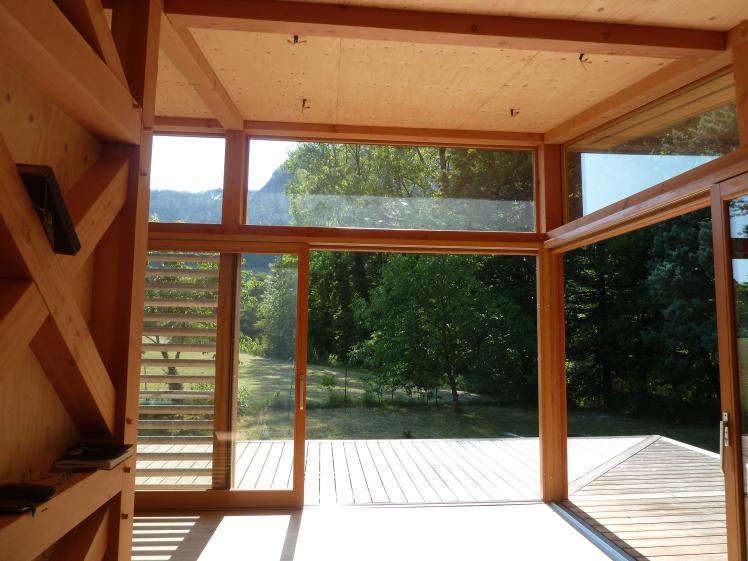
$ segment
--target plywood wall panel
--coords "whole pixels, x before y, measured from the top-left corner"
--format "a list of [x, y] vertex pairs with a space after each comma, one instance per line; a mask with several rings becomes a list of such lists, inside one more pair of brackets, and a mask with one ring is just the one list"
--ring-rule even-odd
[[101, 151], [98, 141], [90, 134], [71, 119], [54, 104], [43, 97], [41, 93], [0, 62], [0, 135], [8, 146], [15, 162], [48, 165], [54, 169], [56, 177], [63, 191], [67, 191], [98, 158]]
[[21, 356], [0, 384], [0, 483], [36, 479], [48, 472], [54, 460], [65, 453], [77, 440], [78, 432], [32, 352], [27, 348], [19, 351]]

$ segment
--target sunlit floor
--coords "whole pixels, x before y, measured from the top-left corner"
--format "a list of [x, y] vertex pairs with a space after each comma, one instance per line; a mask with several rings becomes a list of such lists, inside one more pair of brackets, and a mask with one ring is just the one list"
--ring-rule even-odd
[[545, 504], [507, 504], [491, 506], [412, 506], [308, 507], [292, 514], [270, 511], [242, 515], [211, 513], [187, 516], [140, 516], [135, 519], [133, 561], [281, 561], [390, 560], [469, 561], [492, 560], [524, 561], [545, 560], [593, 561], [610, 559]]

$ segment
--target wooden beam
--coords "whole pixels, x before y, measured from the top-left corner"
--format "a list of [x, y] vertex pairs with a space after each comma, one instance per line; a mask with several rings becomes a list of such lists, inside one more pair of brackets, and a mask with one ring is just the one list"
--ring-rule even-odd
[[[544, 137], [542, 133], [521, 132], [411, 128], [404, 127], [365, 126], [306, 123], [244, 121], [244, 131], [253, 139], [308, 141], [342, 143], [412, 145], [520, 149], [535, 147], [543, 143]], [[217, 120], [185, 117], [156, 117], [155, 132], [181, 134], [193, 134], [222, 135], [225, 130]]]
[[227, 251], [232, 252], [251, 251], [252, 243], [303, 244], [321, 250], [365, 249], [372, 251], [390, 249], [397, 251], [409, 249], [448, 252], [456, 250], [470, 250], [490, 252], [535, 255], [546, 238], [545, 234], [509, 232], [429, 231], [408, 230], [272, 226], [256, 226], [246, 225], [230, 228], [219, 225], [205, 225], [174, 223], [150, 223], [149, 228], [149, 249], [173, 250], [179, 247], [183, 250], [208, 251]]
[[32, 517], [27, 514], [11, 517], [5, 516], [0, 519], [0, 549], [3, 561], [27, 561], [38, 557], [90, 515], [118, 494], [122, 486], [123, 470], [121, 465], [111, 470], [101, 470], [86, 474], [73, 474], [71, 478], [59, 487], [57, 495], [38, 508], [36, 516]]
[[741, 146], [748, 147], [748, 21], [742, 23], [730, 32], [733, 60], [733, 70], [735, 78], [735, 88], [738, 120], [738, 124]]
[[[714, 185], [710, 194], [714, 263], [716, 310], [720, 380], [720, 402], [721, 410], [728, 413], [728, 426], [730, 446], [724, 448], [722, 459], [725, 476], [725, 518], [727, 529], [727, 551], [729, 558], [741, 561], [746, 560], [746, 543], [744, 483], [743, 478], [744, 466], [742, 449], [743, 441], [740, 368], [738, 361], [734, 286], [730, 240], [731, 235], [728, 205], [723, 199], [720, 185]], [[742, 183], [748, 183], [748, 179], [744, 177]]]
[[712, 185], [722, 182], [748, 171], [748, 148], [742, 148], [668, 180], [548, 232], [548, 239], [543, 246], [555, 252], [564, 252], [693, 211], [709, 206], [709, 191]]
[[210, 111], [224, 128], [241, 130], [243, 126], [243, 117], [210, 65], [191, 33], [185, 26], [174, 26], [165, 14], [161, 23], [161, 48], [196, 91]]
[[[91, 167], [72, 189], [66, 200], [73, 224], [81, 242], [81, 250], [74, 256], [57, 255], [57, 259], [66, 278], [74, 278], [82, 267], [124, 203], [128, 164], [126, 160], [104, 157]], [[49, 313], [46, 305], [36, 285], [30, 281], [2, 281], [6, 287], [0, 307], [0, 353], [0, 382], [20, 354], [18, 350], [28, 346], [41, 328]], [[20, 285], [24, 285], [22, 293], [15, 296]]]
[[0, 141], [0, 197], [4, 201], [0, 208], [0, 220], [15, 244], [49, 311], [51, 319], [41, 328], [50, 339], [42, 346], [32, 345], [47, 374], [72, 417], [94, 434], [103, 435], [111, 434], [114, 426], [114, 389], [84, 319], [76, 305], [74, 296], [60, 264], [57, 260], [4, 142]]
[[626, 87], [620, 91], [580, 112], [545, 133], [545, 141], [549, 143], [567, 143], [651, 103], [681, 89], [698, 80], [723, 71], [731, 65], [731, 51], [726, 51], [716, 56], [695, 60], [674, 61], [657, 71]]
[[[237, 412], [239, 353], [239, 312], [241, 273], [241, 255], [225, 253], [220, 256], [219, 263], [218, 320], [217, 328], [215, 386], [213, 421], [214, 425], [213, 445], [212, 484], [214, 489], [229, 489], [233, 487], [233, 467], [235, 463], [235, 443], [233, 438]], [[245, 133], [241, 130], [226, 132], [223, 199], [222, 204], [222, 225], [234, 227], [244, 223], [246, 218], [248, 143]]]
[[12, 0], [0, 4], [0, 55], [12, 65], [16, 71], [34, 85], [48, 98], [55, 102], [74, 119], [90, 131], [106, 139], [137, 144], [139, 140], [140, 112], [127, 89], [93, 50], [54, 4], [48, 0]]
[[620, 24], [431, 12], [422, 11], [271, 0], [256, 0], [249, 2], [238, 0], [217, 0], [207, 3], [196, 0], [165, 0], [165, 10], [174, 21], [186, 26], [296, 35], [309, 35], [371, 40], [533, 50], [667, 58], [695, 57], [716, 54], [726, 48], [725, 34], [720, 32]]
[[[99, 343], [107, 349], [105, 355], [118, 396], [115, 426], [115, 439], [121, 443], [136, 445], [140, 378], [141, 340], [144, 296], [150, 173], [162, 5], [161, 0], [117, 0], [113, 3], [112, 31], [132, 94], [143, 109], [138, 148], [129, 148], [130, 172], [125, 207], [97, 249], [95, 264], [92, 327]], [[131, 558], [132, 528], [134, 508], [135, 462], [133, 458], [126, 463], [122, 491], [113, 503], [106, 558], [110, 561], [125, 561]], [[119, 299], [110, 298], [112, 291], [120, 295]], [[111, 317], [116, 317], [118, 322], [111, 322]]]
[[537, 257], [538, 307], [538, 370], [541, 498], [546, 502], [555, 502], [568, 498], [567, 438], [567, 413], [566, 390], [563, 256], [550, 253], [546, 250], [542, 250]]
[[565, 199], [562, 182], [562, 175], [564, 171], [562, 167], [562, 147], [558, 145], [546, 144], [539, 147], [537, 154], [537, 165], [538, 190], [536, 198], [537, 222], [539, 231], [545, 233], [563, 224]]
[[56, 4], [87, 42], [99, 55], [123, 85], [127, 86], [127, 82], [119, 55], [116, 48], [102, 4], [100, 0], [56, 0]]
[[106, 547], [107, 528], [109, 519], [109, 508], [105, 505], [97, 510], [67, 534], [55, 545], [50, 561], [100, 561], [103, 557]]

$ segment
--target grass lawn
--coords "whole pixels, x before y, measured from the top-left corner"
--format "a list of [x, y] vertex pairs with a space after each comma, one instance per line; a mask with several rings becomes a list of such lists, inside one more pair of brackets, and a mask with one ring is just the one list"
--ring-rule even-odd
[[[347, 380], [348, 407], [342, 406], [346, 376], [344, 368], [309, 365], [307, 378], [307, 437], [313, 439], [403, 438], [407, 435], [413, 438], [468, 438], [519, 436], [537, 436], [537, 411], [532, 408], [497, 406], [488, 398], [475, 394], [461, 393], [462, 413], [453, 412], [450, 405], [451, 398], [447, 388], [440, 388], [438, 404], [427, 403], [420, 397], [407, 395], [401, 391], [385, 396], [381, 404], [372, 396], [366, 397], [363, 372], [349, 369]], [[240, 358], [240, 398], [239, 439], [272, 439], [291, 438], [293, 427], [293, 363], [244, 354]], [[689, 425], [569, 410], [569, 436], [617, 436], [658, 434], [717, 452], [718, 438], [715, 426]], [[181, 359], [206, 359], [211, 357], [198, 353], [182, 353]], [[198, 368], [180, 368], [180, 374], [214, 373], [203, 372]], [[332, 391], [321, 384], [326, 377], [335, 381]], [[167, 384], [148, 384], [150, 389], [165, 389]], [[150, 367], [148, 374], [164, 373], [162, 368]], [[146, 358], [160, 358], [159, 353], [147, 353]], [[185, 389], [197, 389], [192, 384], [185, 384]]]
[[[349, 407], [342, 406], [346, 371], [341, 368], [309, 365], [307, 379], [307, 439], [402, 438], [408, 436], [415, 438], [471, 438], [517, 436], [538, 436], [537, 410], [531, 408], [501, 407], [478, 395], [465, 393], [461, 395], [463, 413], [456, 413], [451, 410], [449, 393], [445, 388], [439, 391], [439, 405], [426, 404], [419, 397], [410, 397], [401, 392], [385, 397], [382, 404], [364, 403], [365, 389], [362, 372], [349, 368], [347, 386]], [[288, 438], [292, 437], [293, 364], [280, 361], [242, 354], [240, 362], [240, 387], [244, 393], [245, 409], [252, 413], [240, 416], [239, 427], [241, 438]], [[660, 434], [706, 449], [717, 451], [717, 434], [713, 428], [700, 425], [679, 425], [657, 421], [569, 410], [569, 436], [618, 436]], [[334, 376], [335, 384], [333, 392], [323, 387], [322, 381], [325, 376]]]

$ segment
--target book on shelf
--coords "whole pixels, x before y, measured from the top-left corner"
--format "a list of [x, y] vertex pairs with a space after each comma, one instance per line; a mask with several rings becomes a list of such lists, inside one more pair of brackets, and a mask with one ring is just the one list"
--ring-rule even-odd
[[75, 255], [80, 249], [80, 243], [64, 200], [63, 196], [52, 169], [48, 166], [39, 165], [17, 164], [17, 170], [25, 186], [37, 214], [52, 247], [57, 254]]
[[54, 467], [58, 469], [102, 469], [111, 470], [125, 460], [133, 455], [133, 445], [91, 444], [86, 443], [77, 445], [70, 450], [66, 456], [58, 459], [54, 462]]

